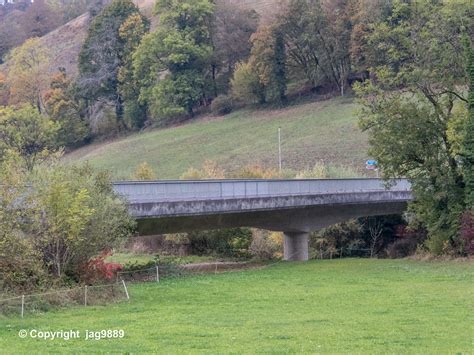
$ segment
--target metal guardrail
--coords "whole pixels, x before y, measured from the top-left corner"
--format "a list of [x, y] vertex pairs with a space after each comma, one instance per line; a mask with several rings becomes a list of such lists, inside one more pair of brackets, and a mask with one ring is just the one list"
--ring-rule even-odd
[[127, 198], [130, 202], [139, 201], [171, 201], [194, 200], [205, 200], [258, 197], [325, 194], [367, 192], [396, 191], [411, 191], [411, 185], [406, 179], [393, 180], [389, 182], [389, 188], [386, 187], [387, 182], [380, 179], [294, 179], [292, 180], [215, 180], [181, 181], [170, 180], [156, 181], [132, 181], [116, 182], [113, 187], [115, 192]]

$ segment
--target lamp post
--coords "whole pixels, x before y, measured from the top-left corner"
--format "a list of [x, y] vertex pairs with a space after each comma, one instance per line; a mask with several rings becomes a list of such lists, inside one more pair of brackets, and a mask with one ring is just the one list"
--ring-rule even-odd
[[281, 127], [279, 127], [278, 130], [278, 148], [279, 166], [279, 171], [281, 175], [282, 167], [281, 150]]

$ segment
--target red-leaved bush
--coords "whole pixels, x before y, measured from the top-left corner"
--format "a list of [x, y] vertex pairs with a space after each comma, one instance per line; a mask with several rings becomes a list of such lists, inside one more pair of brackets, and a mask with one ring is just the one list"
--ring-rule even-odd
[[461, 239], [464, 245], [464, 251], [469, 255], [474, 255], [474, 211], [466, 211], [462, 216], [460, 232]]
[[115, 276], [116, 272], [122, 270], [123, 265], [116, 263], [108, 263], [104, 261], [107, 257], [112, 255], [112, 251], [108, 250], [101, 253], [98, 257], [91, 259], [81, 267], [81, 281], [88, 284], [94, 284], [103, 281], [111, 280]]

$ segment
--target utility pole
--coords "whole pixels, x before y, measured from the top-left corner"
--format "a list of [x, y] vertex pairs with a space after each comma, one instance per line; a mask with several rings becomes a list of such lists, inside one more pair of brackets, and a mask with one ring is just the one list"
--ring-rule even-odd
[[279, 171], [281, 175], [282, 167], [281, 150], [281, 127], [279, 127], [278, 130], [278, 145], [279, 163]]

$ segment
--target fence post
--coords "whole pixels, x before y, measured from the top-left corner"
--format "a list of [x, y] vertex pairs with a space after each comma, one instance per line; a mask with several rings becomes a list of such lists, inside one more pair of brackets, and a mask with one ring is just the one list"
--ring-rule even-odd
[[23, 319], [24, 315], [24, 309], [25, 299], [25, 295], [22, 295], [21, 300], [21, 316]]
[[87, 301], [88, 291], [88, 287], [89, 286], [85, 285], [84, 301], [84, 306], [87, 306]]
[[158, 265], [156, 265], [156, 281], [159, 283], [160, 282], [159, 269]]
[[125, 291], [127, 299], [128, 300], [129, 300], [129, 296], [127, 288], [124, 280], [122, 278], [122, 281]]

